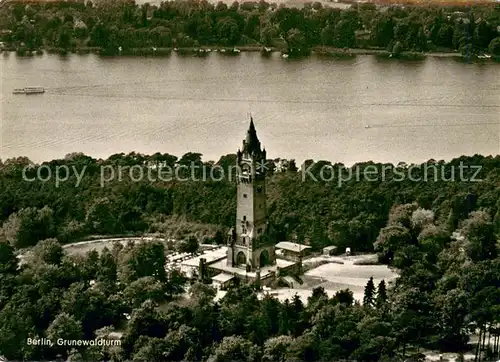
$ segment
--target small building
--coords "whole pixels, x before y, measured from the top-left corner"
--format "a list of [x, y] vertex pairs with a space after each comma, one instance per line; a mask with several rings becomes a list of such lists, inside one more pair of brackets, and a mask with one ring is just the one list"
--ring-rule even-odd
[[328, 246], [324, 248], [323, 249], [323, 255], [326, 256], [331, 256], [336, 254], [337, 250], [337, 246], [335, 246], [331, 245], [333, 246]]
[[350, 247], [346, 247], [345, 252], [346, 255], [351, 255], [351, 248]]
[[222, 290], [226, 290], [232, 283], [235, 278], [234, 276], [226, 273], [220, 273], [213, 277], [212, 276], [212, 281], [215, 288]]
[[282, 241], [275, 245], [278, 250], [284, 259], [298, 261], [303, 257], [308, 255], [311, 248], [310, 246], [300, 244], [286, 241]]
[[[196, 257], [184, 259], [179, 260], [181, 272], [189, 278], [191, 278], [196, 274], [199, 278], [200, 267], [200, 263], [207, 267], [214, 263], [218, 261], [226, 258], [227, 252], [227, 248], [218, 248], [206, 252]], [[203, 275], [202, 277], [209, 278], [209, 272], [207, 275]], [[207, 268], [205, 271], [206, 272], [210, 271]]]

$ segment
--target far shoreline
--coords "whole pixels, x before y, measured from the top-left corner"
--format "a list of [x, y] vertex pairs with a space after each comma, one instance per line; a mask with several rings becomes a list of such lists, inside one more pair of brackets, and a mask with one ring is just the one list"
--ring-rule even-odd
[[[170, 55], [174, 52], [180, 55], [199, 57], [203, 57], [213, 53], [219, 53], [229, 56], [236, 56], [241, 52], [260, 52], [265, 56], [274, 53], [278, 53], [287, 54], [282, 48], [276, 47], [266, 47], [258, 45], [246, 45], [242, 46], [228, 47], [212, 46], [192, 47], [176, 48], [172, 47], [164, 48], [147, 47], [130, 49], [111, 54], [106, 54], [101, 48], [95, 47], [81, 47], [69, 50], [54, 48], [42, 48], [35, 51], [21, 51], [14, 49], [3, 49], [2, 53], [15, 53], [20, 57], [30, 57], [46, 53], [63, 55], [74, 54], [80, 55], [93, 54], [109, 57], [124, 57], [129, 56], [146, 57], [150, 56], [159, 57], [165, 57]], [[345, 49], [325, 46], [311, 48], [310, 54], [297, 57], [298, 58], [307, 58], [313, 55], [317, 55], [330, 58], [343, 59], [355, 58], [358, 55], [374, 55], [381, 58], [404, 60], [423, 60], [428, 57], [439, 58], [452, 58], [458, 60], [465, 60], [469, 59], [487, 61], [487, 60], [496, 62], [500, 61], [500, 57], [488, 56], [483, 58], [477, 55], [468, 56], [457, 52], [447, 52], [443, 51], [437, 52], [403, 52], [397, 56], [388, 51], [383, 49], [349, 48]]]

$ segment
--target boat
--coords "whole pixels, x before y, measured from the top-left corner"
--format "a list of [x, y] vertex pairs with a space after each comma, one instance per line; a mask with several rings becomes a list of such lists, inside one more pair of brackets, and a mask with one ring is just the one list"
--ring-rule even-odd
[[485, 55], [479, 55], [478, 58], [481, 59], [490, 59], [491, 57], [491, 55], [483, 54]]
[[242, 51], [240, 49], [234, 48], [233, 48], [232, 52], [235, 53], [239, 53]]
[[371, 125], [365, 125], [365, 127], [366, 129], [371, 128]]
[[282, 58], [286, 58], [285, 59], [289, 57], [289, 55], [287, 54], [282, 54]]
[[38, 94], [46, 92], [44, 91], [46, 90], [42, 87], [27, 87], [20, 89], [18, 88], [13, 90], [13, 94]]
[[44, 93], [45, 91], [46, 90], [42, 87], [26, 87], [24, 88], [25, 94], [33, 94]]

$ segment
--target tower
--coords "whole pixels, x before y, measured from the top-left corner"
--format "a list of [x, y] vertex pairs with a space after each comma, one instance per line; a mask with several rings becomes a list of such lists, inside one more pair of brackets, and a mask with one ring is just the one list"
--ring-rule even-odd
[[261, 148], [252, 117], [249, 128], [241, 149], [237, 154], [237, 200], [236, 223], [235, 228], [229, 233], [228, 265], [232, 266], [243, 267], [252, 272], [263, 266], [275, 264], [275, 252], [274, 245], [268, 235], [268, 223], [266, 211], [266, 150]]

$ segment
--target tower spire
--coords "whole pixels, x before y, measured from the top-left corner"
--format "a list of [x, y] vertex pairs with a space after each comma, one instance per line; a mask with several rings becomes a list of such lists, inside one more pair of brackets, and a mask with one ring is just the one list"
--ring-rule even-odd
[[258, 137], [257, 136], [257, 132], [255, 129], [255, 124], [253, 123], [253, 119], [251, 115], [250, 117], [250, 125], [248, 128], [247, 135], [244, 141], [243, 142], [243, 149], [242, 151], [250, 155], [257, 155], [261, 153], [260, 142]]
[[260, 154], [261, 152], [261, 147], [259, 139], [258, 139], [255, 127], [253, 120], [253, 118], [250, 114], [250, 123], [246, 138], [243, 144], [243, 152], [245, 152], [249, 154]]

